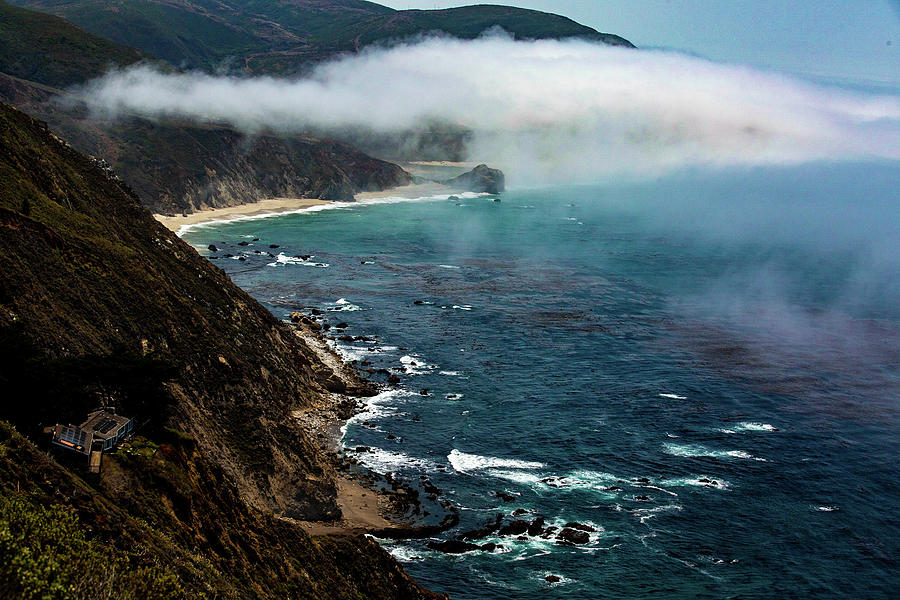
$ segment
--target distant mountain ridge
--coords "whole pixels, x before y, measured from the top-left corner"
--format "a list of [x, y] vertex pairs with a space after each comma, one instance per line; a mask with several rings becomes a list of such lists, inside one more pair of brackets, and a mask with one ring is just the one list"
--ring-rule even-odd
[[[356, 192], [383, 189], [410, 182], [410, 176], [397, 166], [377, 160], [345, 144], [306, 136], [261, 135], [251, 139], [231, 129], [170, 121], [156, 122], [136, 117], [110, 122], [54, 102], [66, 87], [97, 77], [110, 67], [124, 67], [142, 60], [157, 60], [167, 69], [196, 68], [245, 74], [294, 75], [310, 70], [317, 62], [372, 45], [386, 44], [428, 33], [473, 38], [496, 26], [521, 39], [574, 37], [630, 47], [626, 40], [548, 13], [493, 5], [482, 5], [435, 11], [397, 10], [362, 0], [16, 0], [11, 4], [0, 0], [0, 98], [46, 121], [79, 150], [106, 160], [154, 212], [177, 213], [251, 202], [264, 197], [282, 196], [350, 200]], [[364, 145], [368, 152], [398, 160], [459, 160], [464, 153], [467, 132], [440, 123], [429, 130], [395, 135], [347, 138], [354, 145]]]
[[83, 82], [87, 79], [100, 76], [111, 66], [125, 66], [149, 57], [132, 47], [124, 46], [87, 32], [62, 18], [13, 6], [0, 0], [0, 71], [9, 75], [47, 85], [61, 87]]
[[395, 10], [375, 3], [358, 0], [193, 0], [120, 0], [111, 2], [98, 0], [14, 0], [14, 4], [60, 16], [97, 35], [165, 60], [176, 67], [212, 70], [230, 61], [232, 70], [256, 74], [295, 74], [315, 63], [341, 52], [354, 52], [366, 46], [433, 32], [468, 39], [477, 37], [492, 27], [501, 27], [518, 39], [536, 39], [577, 37], [614, 45], [633, 46], [627, 40], [613, 34], [602, 33], [562, 16], [526, 9], [495, 5], [480, 5], [440, 10]]

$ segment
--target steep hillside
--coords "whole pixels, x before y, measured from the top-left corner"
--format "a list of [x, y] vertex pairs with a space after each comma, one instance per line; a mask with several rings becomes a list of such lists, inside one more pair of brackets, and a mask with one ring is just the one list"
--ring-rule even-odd
[[114, 122], [99, 121], [70, 110], [59, 110], [44, 103], [36, 104], [24, 103], [22, 107], [33, 111], [46, 120], [78, 149], [91, 155], [104, 158], [152, 211], [160, 213], [181, 213], [206, 208], [238, 205], [268, 197], [304, 197], [350, 201], [357, 192], [381, 190], [410, 183], [411, 177], [397, 165], [372, 158], [345, 144], [304, 136], [245, 135], [229, 129], [199, 126], [186, 123], [156, 123], [138, 118]]
[[71, 526], [39, 511], [46, 504], [73, 507], [89, 539], [110, 540], [138, 565], [152, 566], [162, 582], [173, 572], [189, 596], [283, 598], [428, 597], [382, 550], [364, 538], [312, 539], [285, 517], [326, 520], [337, 515], [333, 460], [315, 445], [294, 415], [322, 404], [329, 371], [291, 330], [230, 282], [226, 275], [157, 223], [126, 186], [108, 172], [58, 139], [42, 124], [5, 105], [0, 105], [0, 346], [2, 357], [0, 415], [37, 440], [43, 425], [77, 419], [91, 406], [111, 403], [145, 425], [129, 449], [107, 457], [100, 477], [87, 480], [54, 464], [21, 437], [0, 427], [0, 490], [6, 502], [19, 502], [39, 517], [51, 519], [72, 538]]
[[478, 5], [441, 10], [409, 10], [373, 17], [353, 24], [333, 36], [332, 45], [342, 49], [356, 49], [378, 42], [405, 39], [422, 33], [436, 32], [464, 39], [474, 39], [492, 27], [501, 27], [518, 39], [558, 39], [575, 37], [593, 40], [611, 45], [634, 47], [628, 40], [612, 34], [600, 33], [593, 29], [561, 16], [532, 10], [504, 6]]
[[601, 33], [559, 15], [504, 6], [480, 5], [444, 10], [396, 10], [370, 2], [358, 0], [250, 0], [239, 2], [235, 0], [135, 0], [111, 2], [96, 0], [14, 0], [16, 4], [61, 16], [102, 37], [135, 47], [166, 60], [174, 66], [207, 69], [226, 67], [256, 74], [295, 74], [307, 70], [310, 65], [341, 52], [356, 51], [367, 45], [432, 32], [470, 39], [495, 26], [502, 27], [520, 39], [580, 37], [614, 45], [631, 46], [630, 42], [616, 35]]
[[147, 57], [133, 48], [121, 45], [93, 35], [58, 17], [13, 6], [0, 0], [0, 71], [13, 76], [56, 87], [63, 87], [102, 75], [111, 65], [125, 66]]

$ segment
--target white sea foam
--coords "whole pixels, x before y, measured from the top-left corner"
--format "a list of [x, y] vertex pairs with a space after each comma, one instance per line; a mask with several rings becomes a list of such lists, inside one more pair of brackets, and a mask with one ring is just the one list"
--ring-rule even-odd
[[437, 368], [436, 365], [427, 364], [427, 362], [419, 356], [415, 355], [405, 355], [400, 358], [400, 362], [404, 365], [406, 374], [411, 375], [419, 375], [427, 373]]
[[460, 372], [456, 371], [450, 371], [443, 370], [439, 371], [439, 374], [445, 376], [458, 376]]
[[457, 270], [455, 269], [460, 269], [461, 267], [453, 265], [444, 264], [441, 264], [437, 265], [439, 268], [450, 269]]
[[483, 456], [474, 454], [464, 453], [454, 448], [447, 457], [454, 470], [461, 473], [491, 469], [516, 469], [529, 470], [543, 468], [544, 464], [539, 462], [495, 457]]
[[771, 424], [756, 422], [742, 422], [735, 426], [734, 429], [739, 432], [743, 431], [748, 432], [774, 432], [779, 430]]
[[[182, 225], [176, 234], [180, 237], [192, 229], [215, 227], [228, 223], [259, 220], [297, 214], [314, 213], [332, 210], [349, 209], [356, 209], [363, 207], [376, 205], [447, 200], [451, 194], [439, 194], [412, 198], [400, 196], [393, 196], [378, 198], [365, 198], [351, 202], [331, 202], [295, 209], [236, 216], [208, 221], [201, 223]], [[462, 198], [474, 198], [489, 195], [481, 193], [465, 192], [456, 194]], [[256, 236], [250, 235], [242, 235], [241, 237], [251, 238]]]
[[383, 546], [385, 546], [389, 553], [398, 561], [406, 563], [414, 562], [424, 560], [423, 552], [420, 548], [404, 545], [386, 545], [386, 540], [379, 540], [379, 543]]
[[501, 469], [490, 469], [484, 472], [492, 477], [509, 481], [515, 483], [534, 487], [539, 485], [542, 477], [540, 474], [532, 471], [523, 470]]
[[679, 487], [690, 486], [703, 487], [723, 490], [730, 489], [731, 484], [723, 479], [704, 475], [699, 475], [682, 478], [676, 478], [661, 480], [660, 485], [671, 487]]
[[671, 504], [645, 509], [637, 509], [630, 511], [632, 515], [637, 516], [642, 524], [653, 518], [661, 513], [684, 510], [681, 505]]
[[839, 510], [838, 507], [834, 506], [826, 505], [816, 506], [816, 510], [822, 512], [834, 512]]
[[286, 255], [283, 253], [279, 253], [274, 262], [266, 264], [267, 266], [274, 267], [289, 265], [297, 265], [321, 268], [326, 268], [330, 266], [328, 263], [315, 262], [310, 259], [305, 259], [298, 257], [293, 257]]
[[664, 398], [681, 400], [685, 400], [688, 398], [685, 396], [683, 396], [671, 393], [659, 393], [659, 396]]
[[365, 346], [353, 346], [337, 342], [329, 339], [328, 343], [341, 357], [345, 361], [361, 360], [374, 355], [383, 354], [393, 352], [399, 349], [395, 346], [375, 346], [371, 345]]
[[405, 453], [373, 447], [370, 451], [357, 453], [356, 458], [360, 463], [377, 472], [384, 473], [404, 469], [428, 472], [433, 472], [437, 470], [438, 465], [430, 459], [411, 456]]
[[344, 298], [340, 298], [331, 305], [332, 306], [326, 307], [326, 310], [332, 312], [350, 312], [364, 310], [359, 306], [354, 304], [348, 301]]
[[470, 305], [452, 305], [452, 309], [467, 311], [470, 311], [474, 308]]
[[400, 388], [384, 391], [367, 399], [364, 410], [352, 416], [346, 423], [358, 423], [366, 421], [373, 421], [395, 415], [398, 409], [398, 405], [404, 403], [406, 398], [413, 396], [413, 392]]
[[755, 456], [743, 450], [714, 450], [698, 444], [677, 444], [667, 443], [662, 445], [668, 454], [684, 457], [700, 457], [723, 458], [729, 457], [734, 458], [751, 459], [764, 462], [767, 460]]

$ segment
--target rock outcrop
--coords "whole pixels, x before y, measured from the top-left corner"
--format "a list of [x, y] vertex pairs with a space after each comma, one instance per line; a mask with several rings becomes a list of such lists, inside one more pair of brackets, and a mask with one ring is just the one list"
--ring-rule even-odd
[[480, 164], [470, 171], [459, 176], [443, 182], [444, 184], [454, 188], [479, 193], [499, 194], [505, 190], [505, 177], [502, 171], [491, 168], [484, 164]]

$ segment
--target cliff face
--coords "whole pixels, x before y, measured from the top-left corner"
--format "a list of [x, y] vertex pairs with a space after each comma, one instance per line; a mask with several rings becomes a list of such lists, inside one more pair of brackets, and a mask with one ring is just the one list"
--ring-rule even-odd
[[158, 213], [192, 212], [199, 209], [238, 205], [269, 197], [292, 197], [350, 201], [357, 192], [380, 190], [411, 183], [411, 176], [397, 165], [373, 158], [343, 143], [306, 136], [245, 135], [229, 129], [178, 123], [159, 123], [137, 118], [120, 121], [96, 120], [80, 109], [63, 107], [56, 101], [64, 96], [59, 90], [0, 73], [0, 99], [42, 119], [80, 151], [106, 160], [113, 169], [137, 194], [144, 205]]
[[122, 548], [175, 571], [190, 594], [229, 597], [377, 597], [427, 597], [386, 554], [362, 537], [315, 541], [280, 516], [313, 519], [334, 517], [337, 513], [332, 462], [309, 439], [292, 414], [320, 405], [329, 371], [294, 334], [185, 243], [159, 225], [128, 188], [106, 170], [68, 146], [37, 121], [5, 105], [0, 105], [0, 382], [8, 401], [0, 405], [0, 416], [34, 437], [46, 423], [77, 421], [91, 405], [111, 402], [146, 425], [136, 451], [108, 456], [101, 477], [88, 482], [37, 455], [29, 443], [10, 433], [1, 440], [18, 458], [12, 464], [35, 463], [34, 468], [0, 474], [2, 493], [26, 489], [29, 501], [74, 505], [91, 535], [110, 538], [123, 527]]
[[373, 158], [345, 144], [304, 136], [245, 135], [229, 129], [174, 123], [156, 123], [141, 119], [132, 119], [121, 122], [105, 122], [81, 117], [74, 111], [58, 110], [46, 103], [23, 105], [43, 117], [79, 150], [107, 160], [118, 175], [131, 186], [147, 207], [157, 213], [177, 213], [242, 204], [269, 197], [318, 198], [328, 200], [352, 201], [355, 194], [364, 191], [375, 191], [411, 183], [411, 176], [397, 165]]

